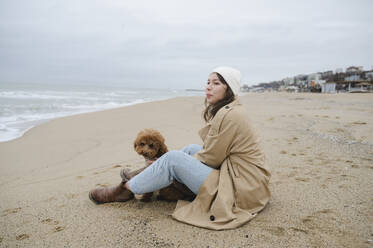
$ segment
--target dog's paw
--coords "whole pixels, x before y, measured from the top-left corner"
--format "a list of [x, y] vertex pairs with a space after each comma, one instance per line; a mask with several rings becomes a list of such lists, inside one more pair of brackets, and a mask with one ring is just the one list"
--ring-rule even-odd
[[151, 193], [146, 193], [141, 196], [140, 201], [144, 202], [148, 202], [152, 201], [153, 192], [149, 192]]
[[152, 198], [150, 197], [143, 197], [143, 195], [140, 199], [141, 202], [151, 202], [152, 200]]

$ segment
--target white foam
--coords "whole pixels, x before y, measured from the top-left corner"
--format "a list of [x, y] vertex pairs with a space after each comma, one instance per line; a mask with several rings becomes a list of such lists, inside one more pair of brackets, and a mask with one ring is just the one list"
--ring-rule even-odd
[[133, 90], [135, 89], [116, 89], [104, 88], [93, 90], [91, 87], [81, 88], [75, 91], [68, 88], [64, 90], [56, 90], [33, 88], [28, 85], [30, 90], [13, 88], [4, 90], [0, 89], [0, 142], [8, 141], [22, 136], [26, 131], [39, 124], [49, 120], [61, 117], [116, 108], [157, 100], [167, 99], [178, 96], [185, 95], [192, 95], [191, 92], [179, 91], [175, 90], [145, 89]]

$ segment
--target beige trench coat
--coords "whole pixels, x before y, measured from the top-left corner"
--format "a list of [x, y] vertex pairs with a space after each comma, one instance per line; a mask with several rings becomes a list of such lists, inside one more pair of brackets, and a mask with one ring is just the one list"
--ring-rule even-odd
[[259, 145], [257, 136], [248, 120], [246, 112], [243, 106], [236, 100], [220, 109], [215, 116], [199, 133], [203, 142], [203, 149], [194, 156], [203, 163], [215, 169], [206, 179], [202, 185], [198, 194], [193, 202], [179, 201], [172, 216], [176, 220], [193, 225], [210, 229], [217, 230], [230, 229], [238, 227], [246, 223], [256, 216], [259, 211], [263, 209], [268, 202], [270, 197], [270, 192], [268, 188], [270, 174], [264, 165], [265, 156]]

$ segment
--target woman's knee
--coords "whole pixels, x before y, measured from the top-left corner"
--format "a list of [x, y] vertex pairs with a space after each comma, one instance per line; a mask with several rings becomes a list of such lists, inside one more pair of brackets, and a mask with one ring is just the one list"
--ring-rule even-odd
[[194, 144], [190, 144], [186, 146], [181, 150], [181, 151], [187, 154], [192, 155], [193, 155], [202, 149], [202, 146], [200, 145]]
[[170, 151], [165, 154], [165, 158], [169, 161], [171, 162], [177, 160], [181, 159], [183, 156], [184, 154], [185, 156], [184, 152], [176, 150], [172, 150]]
[[161, 163], [164, 168], [168, 170], [173, 170], [175, 166], [176, 167], [180, 165], [184, 162], [186, 154], [184, 152], [176, 150], [174, 150], [167, 152], [164, 156], [164, 158], [163, 163]]

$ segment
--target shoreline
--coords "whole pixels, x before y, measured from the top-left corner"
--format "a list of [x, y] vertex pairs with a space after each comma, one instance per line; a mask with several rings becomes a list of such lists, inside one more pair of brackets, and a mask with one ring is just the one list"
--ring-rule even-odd
[[370, 146], [337, 142], [333, 137], [373, 144], [373, 101], [369, 95], [319, 95], [299, 93], [270, 93], [240, 95], [240, 100], [247, 110], [254, 126], [259, 132], [272, 176], [270, 181], [271, 199], [269, 205], [249, 223], [237, 229], [217, 232], [186, 225], [170, 218], [176, 203], [157, 201], [146, 203], [134, 200], [128, 202], [95, 205], [88, 198], [88, 191], [94, 187], [113, 185], [120, 182], [119, 171], [123, 168], [135, 169], [143, 165], [143, 159], [133, 151], [133, 143], [138, 131], [144, 128], [155, 128], [164, 135], [169, 150], [179, 149], [188, 144], [194, 143], [201, 144], [198, 131], [204, 124], [201, 117], [204, 98], [200, 96], [182, 97], [59, 118], [37, 126], [18, 139], [0, 143], [0, 196], [3, 200], [0, 209], [3, 225], [0, 225], [0, 246], [11, 247], [165, 247], [299, 247], [358, 247], [367, 248], [372, 245], [372, 182], [373, 156]]
[[[146, 103], [167, 100], [175, 98], [184, 97], [194, 97], [192, 96], [173, 96], [173, 97], [157, 99], [148, 101], [144, 100], [138, 101], [137, 100], [131, 103], [127, 103], [120, 106], [110, 108], [106, 108], [95, 110], [80, 112], [69, 114], [63, 114], [59, 116], [51, 118], [42, 119], [29, 121], [22, 123], [17, 124], [18, 128], [11, 128], [16, 129], [15, 134], [10, 138], [5, 138], [0, 140], [0, 143], [4, 143], [18, 139], [22, 137], [29, 131], [34, 128], [47, 122], [61, 118], [78, 115], [90, 113], [94, 113], [109, 110], [128, 107], [129, 106]], [[241, 92], [240, 96], [244, 96], [252, 94], [290, 94], [288, 95], [296, 94], [303, 95], [301, 94], [319, 95], [326, 96], [339, 95], [343, 94], [344, 95], [350, 95], [350, 93], [346, 92], [330, 94], [324, 94], [305, 92], [259, 92], [261, 93], [255, 92]], [[192, 91], [201, 92], [204, 90], [190, 89], [185, 89], [185, 91]], [[31, 125], [25, 123], [36, 123]]]
[[[146, 100], [138, 102], [137, 100], [131, 103], [124, 104], [120, 106], [110, 108], [106, 108], [95, 110], [80, 112], [69, 114], [63, 114], [59, 116], [51, 118], [42, 119], [29, 121], [15, 125], [17, 128], [10, 128], [15, 130], [13, 135], [9, 138], [7, 137], [0, 139], [0, 143], [4, 143], [18, 139], [22, 137], [29, 131], [34, 128], [47, 122], [61, 118], [78, 115], [90, 113], [94, 113], [109, 110], [128, 107], [129, 106], [146, 103], [151, 102], [162, 101], [180, 97], [194, 97], [192, 96], [174, 96], [169, 98], [164, 98], [146, 101]], [[259, 92], [261, 93], [255, 92], [241, 92], [240, 96], [244, 96], [252, 94], [290, 94], [288, 95], [297, 94], [314, 94], [318, 95], [318, 93], [300, 92]], [[349, 93], [345, 93], [325, 94], [321, 94], [319, 95], [327, 96], [345, 94], [349, 95]], [[187, 91], [191, 91], [202, 92], [202, 90], [190, 89], [184, 89]], [[30, 125], [26, 123], [34, 123]]]
[[[3, 143], [11, 141], [18, 139], [22, 137], [29, 131], [34, 128], [50, 121], [62, 118], [73, 116], [90, 113], [94, 113], [109, 110], [117, 109], [135, 105], [139, 104], [148, 103], [159, 101], [163, 101], [184, 96], [172, 96], [174, 97], [167, 98], [163, 98], [152, 100], [147, 100], [149, 101], [143, 100], [139, 101], [137, 100], [131, 103], [123, 104], [120, 106], [118, 106], [110, 108], [106, 108], [95, 110], [80, 112], [69, 114], [62, 114], [62, 115], [51, 118], [41, 119], [37, 120], [29, 121], [22, 123], [17, 124], [18, 128], [13, 128], [11, 129], [15, 129], [15, 134], [10, 138], [5, 138], [0, 140], [0, 143]], [[32, 125], [26, 124], [28, 123], [33, 123]]]

